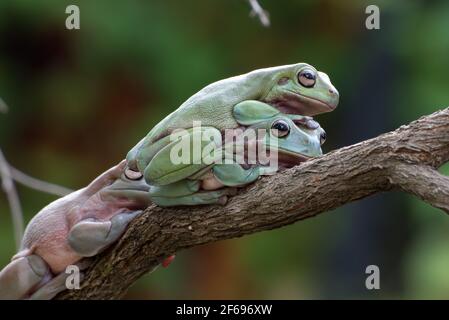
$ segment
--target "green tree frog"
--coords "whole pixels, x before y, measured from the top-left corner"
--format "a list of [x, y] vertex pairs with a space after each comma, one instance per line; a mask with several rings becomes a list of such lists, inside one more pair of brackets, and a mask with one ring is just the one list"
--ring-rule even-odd
[[[180, 135], [173, 138], [173, 135], [165, 137], [154, 144], [142, 149], [136, 155], [141, 159], [145, 159], [143, 174], [146, 182], [150, 185], [149, 194], [152, 201], [161, 206], [212, 204], [225, 204], [229, 195], [235, 194], [235, 187], [244, 186], [254, 181], [260, 176], [275, 173], [279, 168], [288, 167], [298, 164], [308, 159], [322, 154], [321, 145], [326, 137], [324, 130], [312, 118], [298, 115], [284, 114], [277, 109], [267, 104], [253, 100], [247, 100], [236, 105], [233, 109], [232, 117], [242, 129], [238, 134], [233, 133], [238, 129], [231, 131], [233, 137], [240, 138], [244, 137], [248, 138], [247, 132], [252, 131], [251, 139], [242, 139], [238, 142], [233, 138], [229, 144], [226, 139], [204, 139], [204, 137], [222, 137], [221, 133], [217, 128], [208, 126], [199, 128], [200, 159], [195, 163], [190, 155], [187, 162], [174, 163], [173, 154], [178, 155], [179, 151], [173, 152], [183, 142], [189, 143], [185, 150], [194, 155], [194, 128], [190, 128]], [[277, 155], [275, 167], [270, 163], [261, 164], [259, 156], [261, 148], [267, 151], [271, 155]], [[255, 154], [253, 163], [248, 163], [249, 147], [258, 145], [252, 150]], [[241, 148], [241, 162], [237, 161], [235, 156], [238, 144]], [[210, 152], [203, 152], [210, 143], [214, 145], [215, 149], [211, 148]], [[226, 155], [231, 156], [226, 158], [229, 162], [223, 161]], [[262, 136], [257, 136], [258, 132], [263, 132]]]
[[282, 113], [306, 116], [311, 116], [334, 110], [337, 106], [339, 101], [339, 94], [337, 90], [332, 84], [327, 74], [316, 70], [313, 66], [306, 63], [296, 63], [298, 64], [287, 65], [261, 69], [212, 83], [193, 95], [178, 108], [159, 123], [128, 153], [127, 159], [132, 170], [143, 172], [150, 159], [154, 156], [149, 150], [157, 150], [168, 144], [169, 140], [163, 138], [170, 135], [174, 130], [182, 128], [191, 128], [194, 121], [201, 121], [202, 126], [214, 128], [220, 131], [227, 129], [236, 128], [240, 126], [233, 114], [233, 110], [236, 105], [247, 100], [255, 100], [271, 105]]

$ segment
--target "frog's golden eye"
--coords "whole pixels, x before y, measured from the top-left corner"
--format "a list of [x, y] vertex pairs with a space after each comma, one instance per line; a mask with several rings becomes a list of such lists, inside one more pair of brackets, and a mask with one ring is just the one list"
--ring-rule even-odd
[[277, 137], [284, 137], [288, 135], [290, 131], [290, 127], [288, 123], [286, 121], [282, 120], [277, 120], [272, 124], [271, 129], [272, 134]]
[[139, 172], [131, 170], [133, 169], [127, 168], [126, 169], [124, 173], [126, 178], [130, 179], [131, 180], [139, 180], [143, 175]]
[[323, 130], [320, 135], [320, 143], [321, 145], [324, 144], [324, 143], [326, 140], [327, 135], [325, 131]]
[[314, 86], [316, 82], [316, 73], [314, 70], [310, 69], [305, 69], [298, 73], [298, 80], [301, 85], [307, 88], [310, 88]]

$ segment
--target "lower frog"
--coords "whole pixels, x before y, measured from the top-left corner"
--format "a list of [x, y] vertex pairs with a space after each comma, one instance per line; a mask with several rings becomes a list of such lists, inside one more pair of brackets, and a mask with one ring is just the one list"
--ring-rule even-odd
[[[241, 130], [241, 135], [247, 136], [248, 131], [258, 132], [262, 131], [266, 133], [261, 137], [257, 135], [254, 141], [245, 140], [242, 146], [246, 153], [239, 159], [247, 159], [249, 146], [256, 144], [265, 148], [270, 155], [277, 154], [276, 165], [261, 164], [258, 158], [253, 164], [243, 163], [235, 161], [235, 152], [236, 148], [232, 147], [231, 157], [223, 158], [230, 153], [226, 139], [204, 139], [204, 137], [221, 137], [227, 134], [213, 127], [192, 128], [176, 134], [168, 136], [145, 148], [135, 149], [128, 154], [128, 160], [137, 164], [139, 171], [128, 169], [128, 178], [132, 179], [134, 175], [140, 179], [139, 173], [143, 174], [145, 180], [150, 186], [149, 194], [152, 201], [161, 206], [195, 205], [206, 204], [226, 204], [229, 195], [235, 194], [237, 187], [241, 187], [253, 182], [263, 175], [272, 174], [282, 167], [290, 167], [322, 154], [321, 146], [326, 137], [325, 131], [312, 118], [298, 115], [284, 114], [267, 104], [252, 99], [238, 104], [233, 108], [233, 117], [241, 127], [233, 130]], [[173, 160], [173, 155], [179, 155], [181, 143], [187, 143], [191, 161], [183, 162]], [[199, 156], [196, 161], [192, 161], [196, 151]], [[195, 149], [195, 139], [197, 139], [200, 148]], [[210, 148], [211, 141], [215, 142], [214, 148]], [[206, 147], [210, 149], [205, 152]]]

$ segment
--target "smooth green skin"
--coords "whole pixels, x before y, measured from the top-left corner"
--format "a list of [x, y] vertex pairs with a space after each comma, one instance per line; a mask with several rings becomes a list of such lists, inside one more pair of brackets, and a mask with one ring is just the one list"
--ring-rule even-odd
[[[277, 169], [256, 165], [246, 170], [236, 163], [228, 164], [224, 163], [210, 164], [202, 162], [197, 164], [173, 164], [170, 158], [171, 150], [179, 143], [180, 138], [172, 142], [168, 142], [154, 154], [154, 150], [148, 150], [149, 154], [141, 156], [152, 158], [144, 170], [145, 181], [151, 186], [149, 192], [151, 200], [160, 206], [194, 205], [207, 204], [225, 204], [227, 196], [235, 193], [235, 188], [224, 188], [212, 191], [206, 191], [200, 190], [201, 182], [207, 174], [212, 174], [214, 178], [226, 187], [234, 187], [243, 186], [255, 181], [262, 175], [272, 173]], [[282, 114], [276, 109], [264, 103], [250, 100], [242, 102], [234, 108], [233, 117], [239, 125], [243, 125], [251, 129], [265, 129], [267, 133], [263, 142], [268, 150], [272, 150], [276, 148], [280, 159], [283, 155], [295, 159], [299, 162], [307, 158], [321, 155], [321, 134], [325, 131], [320, 127], [312, 130], [296, 125], [294, 121], [307, 121], [308, 117]], [[273, 123], [279, 120], [284, 120], [291, 128], [288, 136], [277, 138], [270, 129]], [[189, 129], [184, 137], [193, 140], [193, 129]], [[216, 128], [210, 127], [203, 128], [201, 132], [215, 131], [220, 134]], [[210, 142], [204, 141], [201, 150]], [[226, 149], [226, 147], [217, 145], [218, 148]]]
[[[169, 115], [153, 128], [128, 154], [127, 158], [130, 168], [137, 171], [143, 172], [154, 154], [170, 142], [165, 138], [175, 129], [193, 127], [193, 121], [201, 121], [201, 126], [215, 128], [220, 131], [238, 127], [238, 123], [233, 116], [233, 108], [242, 101], [253, 100], [264, 102], [274, 107], [283, 113], [310, 116], [331, 111], [338, 105], [339, 97], [338, 91], [334, 87], [325, 73], [317, 71], [314, 67], [305, 63], [289, 65], [260, 69], [238, 76], [226, 79], [210, 84], [195, 94], [186, 101], [175, 111]], [[300, 84], [298, 80], [298, 73], [308, 68], [316, 73], [316, 82], [313, 87], [307, 88]]]

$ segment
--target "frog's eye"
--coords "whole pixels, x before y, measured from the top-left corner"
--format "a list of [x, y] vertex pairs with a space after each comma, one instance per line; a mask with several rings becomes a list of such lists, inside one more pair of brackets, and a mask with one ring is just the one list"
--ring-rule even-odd
[[301, 85], [307, 88], [313, 87], [315, 85], [316, 81], [316, 73], [314, 70], [310, 69], [303, 69], [298, 75], [298, 80]]
[[142, 174], [140, 172], [134, 171], [127, 167], [124, 173], [126, 178], [130, 179], [131, 180], [139, 180], [142, 176]]
[[320, 143], [321, 145], [324, 144], [324, 143], [326, 140], [327, 135], [325, 131], [323, 130], [320, 135]]
[[277, 120], [272, 124], [271, 129], [272, 134], [277, 137], [284, 137], [288, 135], [290, 131], [290, 127], [288, 123], [286, 121], [282, 120]]

